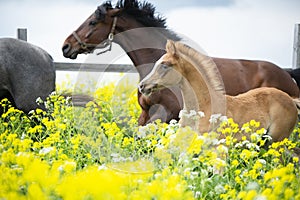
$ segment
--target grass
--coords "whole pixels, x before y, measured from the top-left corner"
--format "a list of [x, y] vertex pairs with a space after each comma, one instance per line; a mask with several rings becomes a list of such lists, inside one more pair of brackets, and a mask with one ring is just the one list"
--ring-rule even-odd
[[[281, 199], [300, 199], [299, 158], [292, 154], [293, 149], [300, 147], [298, 135], [300, 131], [297, 127], [290, 138], [273, 144], [267, 149], [262, 148], [269, 138], [264, 136], [265, 130], [259, 127], [259, 122], [251, 121], [242, 127], [238, 127], [231, 118], [224, 120], [215, 132], [205, 133], [199, 136], [188, 127], [182, 128], [175, 120], [168, 124], [157, 121], [144, 127], [137, 127], [137, 121], [140, 111], [134, 86], [124, 84], [116, 89], [114, 83], [100, 88], [93, 94], [96, 100], [89, 103], [86, 108], [76, 108], [66, 99], [56, 94], [51, 94], [45, 104], [49, 110], [43, 111], [38, 109], [27, 115], [11, 106], [7, 100], [2, 100], [1, 105], [6, 111], [0, 118], [0, 199], [156, 199]], [[243, 137], [242, 141], [236, 141], [234, 135], [239, 132], [246, 132], [251, 134], [250, 138]], [[225, 139], [218, 140], [216, 134], [223, 134]]]

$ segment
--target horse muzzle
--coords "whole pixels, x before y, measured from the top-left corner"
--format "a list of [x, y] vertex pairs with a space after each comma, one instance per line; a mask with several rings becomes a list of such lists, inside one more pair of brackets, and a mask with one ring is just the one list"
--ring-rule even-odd
[[138, 88], [140, 92], [141, 93], [146, 96], [150, 96], [156, 89], [158, 85], [156, 84], [148, 84], [141, 82], [138, 86]]
[[73, 50], [72, 51], [72, 46], [70, 44], [66, 43], [67, 44], [64, 44], [62, 48], [63, 56], [67, 58], [74, 59], [76, 59], [78, 54], [78, 52]]

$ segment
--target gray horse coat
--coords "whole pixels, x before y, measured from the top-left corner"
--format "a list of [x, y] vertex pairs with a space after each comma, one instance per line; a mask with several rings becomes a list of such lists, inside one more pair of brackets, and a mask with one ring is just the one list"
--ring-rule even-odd
[[[0, 101], [4, 98], [8, 98], [14, 106], [26, 113], [33, 109], [40, 108], [44, 109], [44, 106], [37, 106], [36, 100], [39, 96], [44, 100], [51, 92], [55, 90], [55, 70], [52, 57], [44, 50], [36, 46], [23, 41], [11, 38], [0, 38]], [[0, 114], [3, 112], [0, 107]]]

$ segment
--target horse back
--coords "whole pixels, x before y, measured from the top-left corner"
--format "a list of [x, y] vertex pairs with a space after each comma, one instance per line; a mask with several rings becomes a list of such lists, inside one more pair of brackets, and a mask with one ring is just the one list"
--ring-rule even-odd
[[274, 87], [285, 92], [291, 96], [295, 97], [299, 97], [299, 89], [298, 87], [287, 72], [271, 62], [263, 61], [242, 60], [234, 59], [216, 58], [212, 58], [218, 68], [222, 76], [225, 88], [226, 94], [234, 96], [248, 91], [255, 88], [264, 87]]

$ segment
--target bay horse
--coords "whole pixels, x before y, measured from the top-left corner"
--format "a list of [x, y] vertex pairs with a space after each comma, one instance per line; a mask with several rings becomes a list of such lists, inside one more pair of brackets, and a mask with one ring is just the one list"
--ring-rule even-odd
[[[38, 105], [35, 100], [39, 97], [45, 100], [48, 95], [55, 90], [55, 69], [52, 57], [44, 50], [27, 42], [11, 38], [1, 38], [0, 41], [0, 100], [6, 98], [17, 108], [27, 113], [32, 110], [38, 108], [45, 109], [43, 105]], [[2, 108], [0, 108], [0, 117], [3, 112]]]
[[[72, 34], [65, 39], [62, 49], [63, 55], [67, 58], [76, 59], [78, 54], [85, 53], [89, 53], [98, 48], [109, 47], [104, 52], [111, 49], [111, 43], [114, 42], [120, 45], [126, 52], [135, 66], [139, 74], [140, 80], [144, 78], [152, 69], [154, 64], [165, 52], [165, 46], [168, 39], [178, 41], [182, 38], [166, 27], [166, 19], [158, 15], [155, 15], [155, 8], [151, 3], [134, 0], [118, 0], [114, 8], [110, 2], [104, 3], [97, 7], [96, 11], [89, 16]], [[292, 79], [291, 75], [274, 64], [266, 61], [257, 61], [217, 58], [212, 58], [221, 74], [225, 87], [226, 94], [235, 95], [242, 93], [254, 88], [263, 87], [274, 87], [279, 89], [294, 97], [299, 97], [299, 89]], [[172, 119], [178, 119], [178, 115], [183, 106], [179, 88], [167, 88], [153, 93], [149, 96], [145, 96], [138, 92], [138, 101], [142, 109], [138, 122], [140, 126], [158, 119], [168, 123]], [[300, 77], [293, 75], [296, 78]]]
[[[203, 116], [199, 119], [193, 128], [201, 133], [210, 131], [210, 117], [217, 112], [224, 110], [226, 116], [232, 119], [241, 126], [245, 123], [253, 119], [260, 122], [262, 128], [265, 128], [275, 142], [280, 141], [289, 136], [296, 124], [298, 111], [297, 106], [300, 106], [299, 99], [294, 99], [286, 93], [275, 88], [264, 87], [253, 89], [245, 93], [234, 96], [226, 95], [224, 89], [222, 81], [218, 75], [218, 69], [215, 64], [213, 59], [180, 42], [168, 41], [166, 45], [166, 53], [156, 62], [154, 67], [150, 73], [139, 83], [139, 91], [148, 97], [151, 93], [166, 87], [177, 86], [180, 88], [183, 98], [184, 104], [184, 108], [188, 113], [192, 110], [205, 112]], [[183, 126], [190, 125], [191, 118], [183, 118], [180, 122]], [[240, 140], [242, 135], [235, 136]]]

